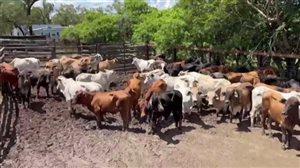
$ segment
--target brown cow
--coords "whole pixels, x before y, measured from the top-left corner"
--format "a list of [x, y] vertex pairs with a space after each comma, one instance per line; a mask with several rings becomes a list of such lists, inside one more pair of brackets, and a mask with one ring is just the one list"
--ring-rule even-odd
[[235, 87], [228, 87], [226, 90], [225, 100], [224, 111], [225, 112], [226, 112], [228, 108], [230, 112], [230, 123], [232, 123], [233, 116], [234, 116], [239, 113], [239, 122], [243, 121], [242, 120], [251, 109], [251, 95], [253, 88], [254, 88], [252, 84], [247, 82], [248, 83], [242, 83], [239, 85]]
[[87, 107], [88, 109], [94, 113], [97, 119], [97, 124], [99, 129], [101, 129], [101, 121], [103, 120], [103, 116], [108, 112], [115, 114], [119, 111], [121, 115], [121, 117], [123, 121], [123, 131], [128, 130], [130, 117], [130, 111], [132, 107], [131, 101], [131, 97], [127, 92], [120, 90], [122, 91], [106, 92], [85, 92], [81, 91], [77, 92], [75, 97], [72, 101], [72, 103], [80, 104]]
[[128, 81], [127, 86], [125, 89], [128, 93], [131, 93], [133, 106], [133, 107], [134, 112], [138, 103], [138, 99], [140, 98], [142, 89], [143, 82], [142, 82], [143, 80], [140, 75], [139, 73], [134, 73], [133, 76], [133, 78]]
[[77, 58], [72, 58], [64, 56], [59, 59], [59, 63], [61, 66], [61, 70], [63, 71], [71, 67], [77, 71], [88, 71], [88, 70], [91, 66], [92, 62], [94, 61], [94, 57], [93, 56]]
[[256, 85], [255, 84], [260, 82], [260, 79], [257, 71], [250, 71], [252, 72], [243, 73], [241, 78], [240, 81], [241, 83], [248, 82], [252, 84], [252, 85]]
[[48, 61], [47, 61], [45, 65], [45, 68], [51, 71], [56, 67], [57, 67], [59, 63], [59, 59], [52, 59]]
[[9, 64], [5, 63], [1, 63], [0, 66], [0, 86], [1, 86], [5, 83], [7, 82], [8, 83], [16, 89], [18, 88], [18, 77], [19, 73], [18, 69]]
[[114, 59], [110, 60], [107, 59], [104, 61], [99, 62], [99, 66], [98, 64], [99, 67], [99, 71], [104, 71], [104, 69], [111, 69], [115, 67], [117, 65], [118, 61], [115, 57]]
[[140, 102], [138, 104], [138, 109], [140, 110], [140, 114], [141, 118], [146, 117], [144, 116], [148, 115], [148, 112], [146, 110], [146, 108], [150, 99], [154, 92], [155, 93], [160, 94], [166, 91], [167, 87], [167, 85], [165, 81], [161, 79], [156, 81], [155, 81], [148, 90], [145, 95], [144, 99], [140, 100]]
[[295, 125], [296, 125], [300, 126], [300, 120], [299, 107], [300, 103], [298, 98], [294, 97], [290, 97], [289, 99], [282, 99], [281, 102], [285, 103], [285, 107], [283, 111], [284, 120], [281, 125], [282, 133], [282, 141], [283, 145], [282, 148], [285, 149], [290, 147], [290, 143], [293, 129]]
[[254, 87], [263, 86], [267, 87], [274, 90], [285, 93], [291, 93], [289, 92], [294, 91], [294, 89], [290, 88], [282, 88], [277, 86], [265, 84], [266, 83], [256, 83], [258, 84], [254, 85]]
[[229, 72], [229, 68], [224, 65], [218, 65], [220, 66], [216, 65], [212, 65], [212, 66], [205, 68], [201, 69], [199, 72], [203, 74], [207, 74], [208, 75], [215, 72], [227, 73]]
[[260, 79], [257, 71], [250, 71], [252, 72], [242, 73], [238, 73], [232, 72], [228, 73], [225, 75], [228, 80], [232, 83], [241, 82], [241, 83], [248, 82], [254, 85], [255, 85], [255, 84], [260, 82]]
[[240, 73], [230, 72], [226, 74], [225, 75], [226, 79], [228, 79], [231, 83], [235, 83], [240, 82], [240, 80], [242, 76], [243, 73]]
[[[263, 94], [262, 101], [261, 111], [262, 117], [262, 134], [265, 134], [266, 120], [268, 117], [268, 122], [267, 126], [269, 131], [269, 136], [271, 137], [272, 136], [271, 125], [272, 121], [274, 121], [280, 125], [283, 132], [283, 137], [285, 137], [286, 133], [288, 134], [288, 139], [290, 139], [291, 135], [293, 129], [296, 124], [300, 124], [299, 119], [299, 108], [299, 102], [298, 98], [295, 97], [286, 102], [286, 99], [279, 93], [275, 91], [267, 91]], [[283, 140], [283, 149], [285, 149], [286, 140], [284, 138]], [[289, 143], [288, 141], [288, 147], [290, 144]], [[287, 105], [287, 107], [284, 106]]]

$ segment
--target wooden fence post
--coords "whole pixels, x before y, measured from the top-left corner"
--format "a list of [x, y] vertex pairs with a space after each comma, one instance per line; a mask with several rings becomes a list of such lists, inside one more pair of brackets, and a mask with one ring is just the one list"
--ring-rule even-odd
[[126, 66], [125, 61], [125, 55], [126, 49], [125, 40], [123, 43], [123, 70], [125, 74], [127, 74], [126, 72], [126, 68], [125, 70]]
[[146, 54], [145, 54], [147, 59], [149, 59], [149, 41], [146, 41], [145, 45], [146, 49]]
[[77, 44], [78, 54], [82, 55], [82, 44], [79, 40]]
[[53, 40], [53, 44], [51, 52], [51, 56], [52, 60], [54, 58], [56, 58], [56, 44], [55, 40]]
[[174, 48], [173, 51], [173, 61], [176, 62], [177, 58], [177, 48]]

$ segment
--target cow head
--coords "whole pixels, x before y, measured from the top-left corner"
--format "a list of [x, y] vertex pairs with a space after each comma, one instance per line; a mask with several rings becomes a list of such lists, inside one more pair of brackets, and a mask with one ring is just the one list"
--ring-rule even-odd
[[32, 72], [30, 71], [21, 71], [18, 76], [19, 89], [20, 88], [21, 88], [25, 85], [30, 85], [30, 79], [32, 76]]
[[99, 53], [98, 53], [94, 56], [95, 58], [95, 60], [101, 62], [99, 61], [103, 61], [103, 58], [101, 54]]
[[294, 124], [300, 124], [300, 103], [298, 98], [293, 96], [286, 100], [284, 98], [280, 100], [280, 102], [285, 104], [285, 106], [283, 112], [282, 112], [283, 114], [289, 121], [290, 122]]
[[158, 69], [145, 73], [141, 73], [141, 77], [142, 76], [145, 78], [144, 83], [145, 84], [151, 85], [153, 82], [159, 79], [160, 79], [161, 76], [165, 74], [162, 70]]
[[61, 91], [62, 93], [65, 88], [64, 84], [64, 80], [65, 80], [67, 79], [63, 76], [58, 76], [56, 80], [57, 82], [57, 90]]
[[193, 106], [196, 107], [194, 106], [199, 106], [201, 104], [202, 96], [202, 92], [201, 92], [199, 87], [197, 87], [193, 86], [192, 88], [191, 86], [192, 98]]
[[132, 63], [133, 64], [135, 64], [138, 60], [138, 58], [134, 57]]

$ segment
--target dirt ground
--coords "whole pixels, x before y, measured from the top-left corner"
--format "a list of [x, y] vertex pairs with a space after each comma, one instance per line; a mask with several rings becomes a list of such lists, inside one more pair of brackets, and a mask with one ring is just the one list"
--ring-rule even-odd
[[249, 123], [246, 121], [238, 128], [236, 119], [232, 124], [228, 123], [228, 119], [222, 121], [212, 113], [207, 113], [200, 116], [195, 113], [190, 116], [188, 121], [184, 123], [182, 133], [176, 129], [171, 116], [169, 121], [162, 122], [162, 131], [157, 135], [149, 135], [144, 131], [148, 128], [146, 124], [131, 123], [129, 132], [121, 132], [121, 120], [119, 115], [108, 115], [108, 122], [104, 123], [107, 127], [99, 131], [96, 127], [96, 121], [92, 114], [80, 106], [76, 106], [76, 112], [81, 114], [79, 118], [70, 118], [65, 102], [62, 100], [41, 98], [32, 102], [31, 109], [25, 110], [21, 106], [19, 121], [17, 127], [17, 137], [16, 144], [11, 148], [10, 152], [0, 167], [41, 168], [51, 167], [60, 168], [70, 167], [70, 168], [143, 167], [215, 167], [300, 167], [300, 128], [296, 126], [296, 130], [292, 140], [292, 148], [285, 151], [281, 150], [281, 133], [275, 130], [272, 139], [267, 136], [261, 136], [261, 128], [248, 128]]

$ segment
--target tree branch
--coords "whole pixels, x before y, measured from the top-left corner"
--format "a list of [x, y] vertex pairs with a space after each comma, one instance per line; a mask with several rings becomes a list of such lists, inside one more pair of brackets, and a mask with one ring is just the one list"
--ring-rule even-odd
[[247, 0], [247, 4], [249, 5], [254, 9], [264, 18], [269, 22], [277, 22], [278, 18], [279, 17], [276, 17], [272, 18], [268, 16], [262, 11], [251, 2], [249, 1], [251, 0]]

